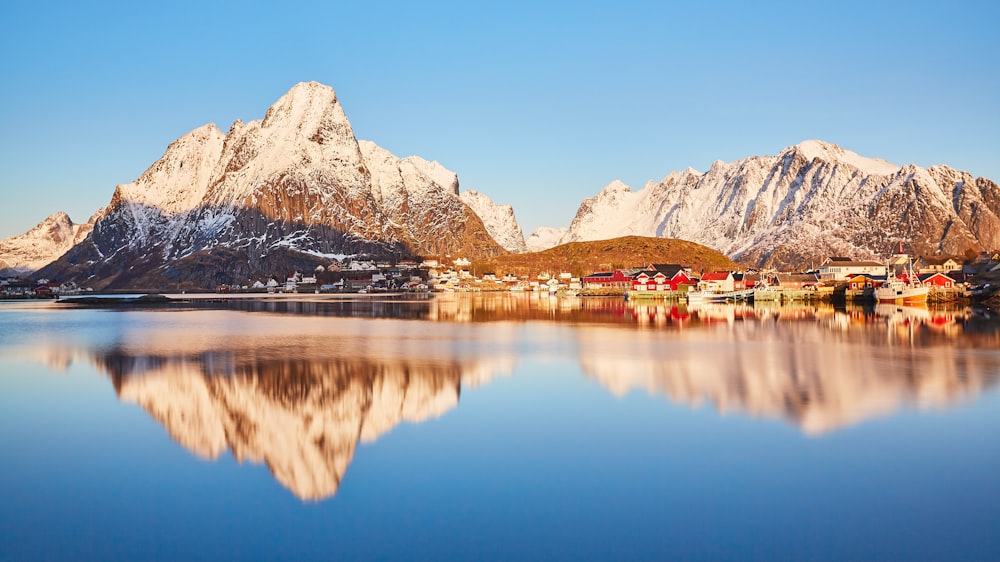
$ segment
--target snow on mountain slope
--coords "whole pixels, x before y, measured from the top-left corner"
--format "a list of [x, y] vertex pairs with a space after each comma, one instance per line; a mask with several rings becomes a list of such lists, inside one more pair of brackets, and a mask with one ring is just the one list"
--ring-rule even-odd
[[583, 201], [566, 234], [558, 243], [607, 239], [631, 235], [651, 236], [647, 233], [654, 229], [655, 207], [649, 200], [650, 193], [646, 191], [633, 192], [630, 187], [617, 179], [603, 188], [596, 196]]
[[430, 162], [415, 156], [400, 159], [371, 142], [361, 140], [360, 145], [365, 165], [371, 173], [371, 191], [386, 222], [390, 225], [403, 228], [417, 245], [433, 253], [443, 254], [450, 251], [451, 228], [469, 221], [475, 221], [472, 210], [467, 207], [458, 195], [458, 176], [436, 162]]
[[553, 247], [559, 244], [561, 239], [566, 235], [568, 228], [564, 227], [554, 228], [556, 227], [539, 227], [524, 241], [529, 252], [539, 252]]
[[371, 175], [372, 192], [377, 200], [385, 207], [392, 207], [404, 204], [407, 197], [423, 195], [428, 191], [437, 189], [458, 196], [458, 178], [456, 174], [448, 170], [437, 162], [429, 162], [417, 156], [412, 156], [401, 159], [370, 141], [358, 141], [364, 162]]
[[0, 273], [12, 275], [27, 275], [52, 262], [86, 237], [92, 230], [96, 214], [87, 223], [74, 223], [65, 212], [57, 212], [47, 218], [24, 234], [0, 240]]
[[524, 253], [528, 251], [521, 228], [515, 217], [512, 205], [500, 205], [496, 203], [486, 195], [473, 190], [467, 190], [460, 195], [463, 202], [471, 208], [482, 220], [491, 236], [508, 251], [516, 253]]
[[890, 175], [899, 171], [900, 167], [884, 160], [864, 157], [835, 145], [816, 140], [806, 140], [793, 147], [808, 161], [818, 159], [829, 162], [842, 162], [848, 164], [869, 175]]
[[881, 258], [901, 241], [909, 252], [926, 255], [961, 254], [967, 250], [1000, 247], [1000, 190], [995, 183], [940, 165], [927, 170], [912, 165], [899, 167], [882, 160], [866, 158], [832, 144], [808, 140], [775, 156], [756, 156], [726, 164], [717, 160], [705, 174], [691, 169], [674, 173], [635, 192], [619, 182], [611, 183], [596, 196], [584, 201], [562, 242], [605, 239], [630, 234], [685, 239], [712, 247], [741, 262], [762, 266], [801, 267], [835, 254], [867, 259]]
[[163, 157], [147, 169], [135, 182], [117, 186], [116, 195], [124, 202], [136, 207], [156, 208], [162, 215], [173, 216], [193, 210], [199, 205], [208, 191], [214, 168], [222, 152], [225, 135], [212, 123], [187, 133], [169, 145]]
[[236, 121], [225, 139], [225, 148], [214, 171], [213, 188], [207, 200], [208, 206], [246, 208], [260, 207], [272, 212], [276, 218], [296, 217], [321, 219], [324, 215], [319, 208], [286, 209], [270, 199], [282, 190], [291, 196], [302, 195], [322, 198], [338, 188], [345, 189], [353, 195], [364, 194], [368, 187], [368, 177], [353, 130], [332, 88], [316, 83], [301, 83], [294, 86], [268, 109], [263, 121], [252, 121], [246, 124]]

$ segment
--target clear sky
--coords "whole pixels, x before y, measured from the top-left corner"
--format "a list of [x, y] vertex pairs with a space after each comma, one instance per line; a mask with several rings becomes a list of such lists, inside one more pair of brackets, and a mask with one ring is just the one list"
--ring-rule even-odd
[[16, 2], [4, 3], [0, 48], [0, 238], [22, 233], [51, 213], [63, 209], [79, 222], [110, 201], [116, 184], [134, 181], [179, 136], [210, 121], [226, 130], [235, 119], [262, 119], [266, 108], [297, 82], [314, 80], [334, 87], [358, 138], [371, 140], [401, 157], [415, 154], [458, 172], [462, 189], [474, 189], [513, 207], [526, 235], [539, 226], [568, 226], [581, 201], [617, 178], [637, 189], [676, 170], [778, 152], [805, 139], [822, 139], [866, 156], [925, 166], [944, 164], [1000, 182], [1000, 3], [991, 1], [909, 2], [493, 2], [186, 2]]

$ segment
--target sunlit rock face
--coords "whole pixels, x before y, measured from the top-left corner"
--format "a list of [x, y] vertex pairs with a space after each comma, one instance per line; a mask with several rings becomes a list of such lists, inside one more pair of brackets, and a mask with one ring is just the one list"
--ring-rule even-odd
[[480, 217], [491, 236], [508, 251], [516, 253], [524, 253], [528, 251], [522, 230], [516, 219], [512, 205], [500, 205], [496, 203], [486, 195], [473, 190], [465, 190], [460, 196], [463, 202], [467, 205]]
[[951, 347], [916, 347], [907, 342], [914, 329], [890, 324], [851, 329], [832, 316], [799, 322], [777, 329], [772, 319], [735, 321], [722, 319], [718, 324], [680, 333], [666, 340], [656, 337], [656, 332], [628, 332], [617, 330], [580, 331], [580, 360], [583, 370], [618, 397], [638, 390], [696, 408], [709, 403], [721, 414], [742, 413], [755, 417], [784, 419], [812, 436], [890, 414], [909, 404], [921, 408], [943, 408], [970, 398], [997, 382], [1000, 365], [994, 353], [977, 354]]
[[318, 500], [335, 494], [360, 442], [372, 442], [401, 423], [417, 423], [442, 416], [458, 404], [465, 371], [474, 373], [474, 381], [481, 384], [484, 371], [492, 372], [509, 366], [471, 363], [384, 361], [366, 359], [243, 361], [226, 352], [187, 358], [113, 355], [105, 355], [98, 360], [112, 375], [121, 400], [138, 404], [167, 429], [173, 439], [201, 457], [215, 459], [229, 449], [238, 461], [265, 463], [278, 481], [302, 499]]

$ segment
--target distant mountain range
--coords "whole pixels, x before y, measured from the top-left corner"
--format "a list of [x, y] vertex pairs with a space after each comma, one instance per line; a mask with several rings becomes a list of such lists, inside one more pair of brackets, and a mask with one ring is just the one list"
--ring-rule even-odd
[[884, 258], [901, 244], [907, 252], [922, 255], [961, 255], [966, 252], [1000, 248], [1000, 189], [996, 183], [942, 165], [925, 169], [912, 165], [899, 167], [882, 160], [865, 158], [832, 144], [808, 140], [772, 156], [756, 156], [729, 163], [718, 161], [704, 174], [691, 169], [674, 173], [635, 192], [620, 182], [613, 182], [581, 205], [568, 230], [558, 242], [607, 239], [631, 234], [688, 240], [710, 246], [743, 264], [797, 269], [836, 254], [861, 259]]
[[88, 234], [92, 231], [96, 215], [85, 223], [74, 223], [65, 212], [56, 212], [22, 235], [11, 237], [0, 241], [0, 275], [13, 276], [30, 274], [51, 262], [85, 239]]
[[374, 143], [357, 140], [332, 88], [316, 83], [300, 83], [276, 101], [261, 121], [235, 122], [225, 134], [213, 124], [201, 126], [171, 143], [163, 156], [132, 183], [117, 186], [109, 204], [84, 225], [76, 225], [63, 213], [57, 213], [24, 235], [0, 241], [0, 268], [7, 274], [36, 272], [41, 276], [84, 283], [95, 288], [202, 288], [312, 268], [333, 258], [359, 254], [395, 258], [450, 254], [480, 260], [505, 254], [538, 251], [569, 242], [602, 240], [631, 235], [688, 240], [713, 248], [744, 265], [799, 269], [835, 254], [876, 260], [898, 247], [919, 255], [954, 255], [1000, 248], [1000, 189], [995, 182], [944, 166], [898, 166], [818, 141], [806, 141], [771, 156], [755, 156], [729, 163], [715, 162], [707, 172], [677, 171], [636, 191], [617, 180], [582, 202], [569, 228], [540, 228], [526, 240], [511, 208], [471, 189], [460, 193], [457, 173], [417, 156], [399, 158]]

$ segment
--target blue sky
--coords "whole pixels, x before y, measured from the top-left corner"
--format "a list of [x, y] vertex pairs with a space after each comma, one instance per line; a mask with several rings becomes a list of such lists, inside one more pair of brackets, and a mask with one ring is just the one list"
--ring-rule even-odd
[[225, 130], [236, 119], [261, 119], [268, 106], [297, 82], [314, 80], [334, 87], [358, 138], [371, 140], [401, 157], [416, 154], [458, 172], [462, 188], [480, 190], [499, 203], [512, 204], [526, 235], [539, 226], [568, 226], [581, 201], [617, 178], [635, 188], [689, 166], [705, 171], [713, 161], [776, 153], [805, 139], [819, 139], [898, 164], [945, 164], [1000, 182], [1000, 9], [995, 2], [682, 2], [508, 2], [488, 4], [469, 2], [212, 2], [6, 2], [0, 46], [0, 238], [22, 233], [51, 213], [63, 209], [79, 222], [110, 201], [116, 184], [134, 181], [178, 136], [211, 121]]

